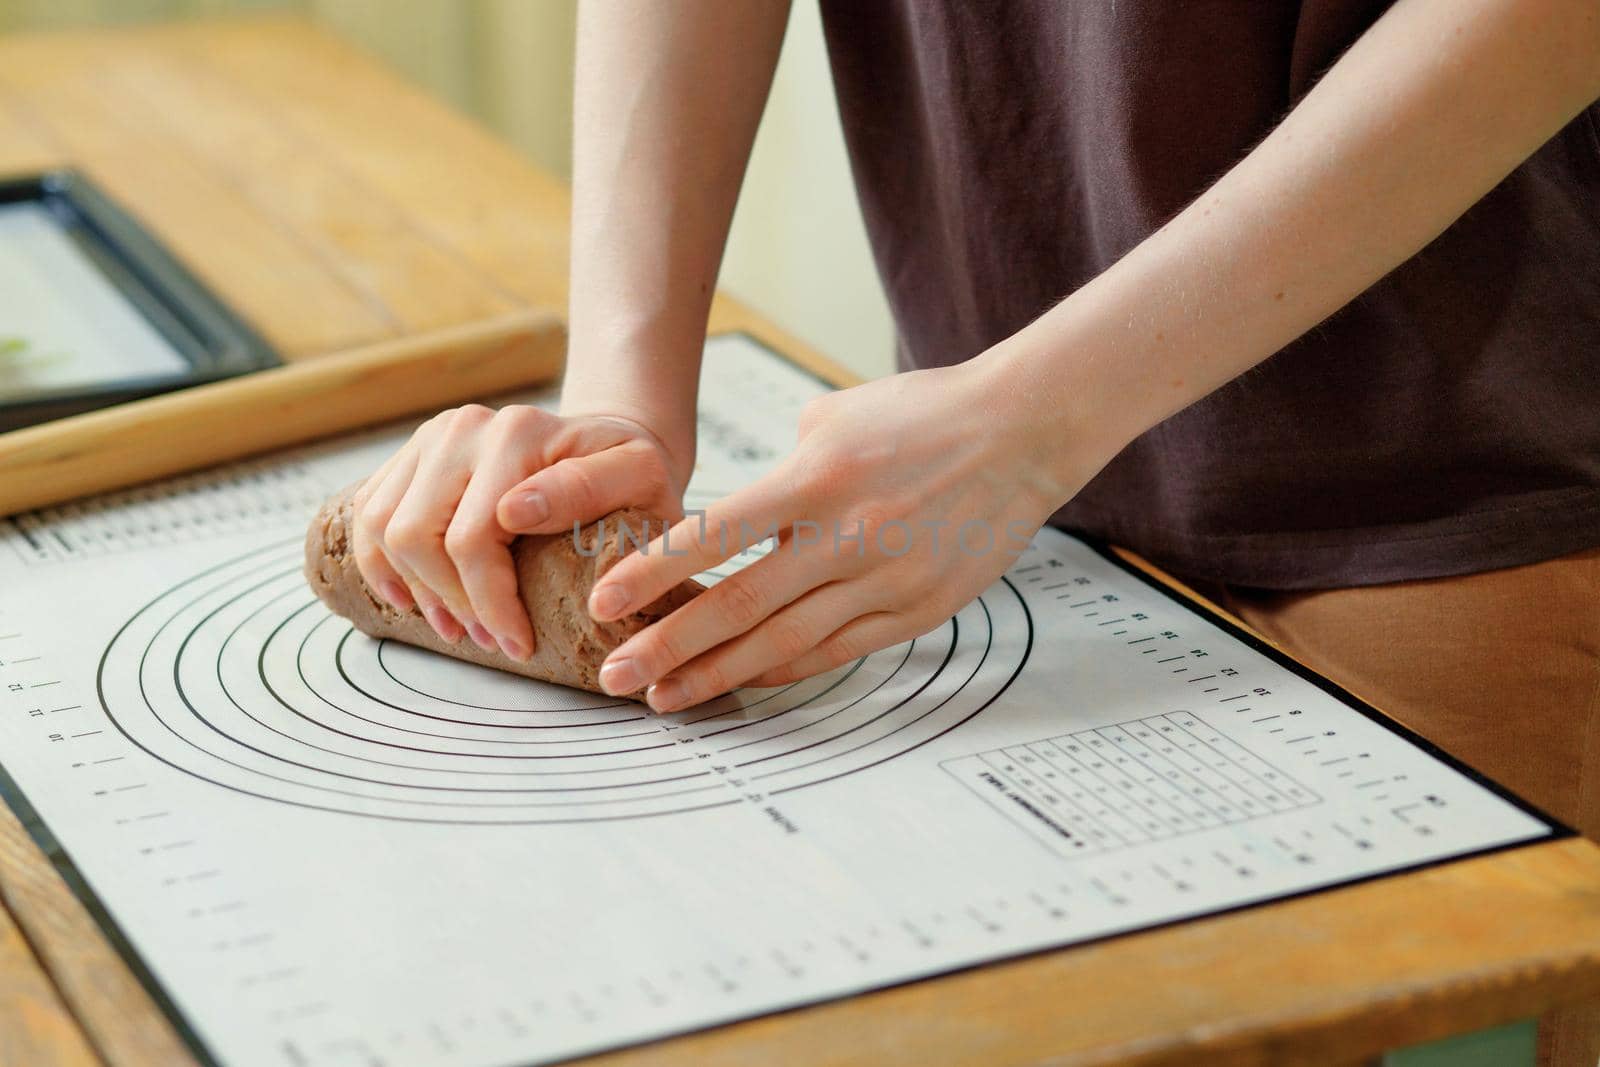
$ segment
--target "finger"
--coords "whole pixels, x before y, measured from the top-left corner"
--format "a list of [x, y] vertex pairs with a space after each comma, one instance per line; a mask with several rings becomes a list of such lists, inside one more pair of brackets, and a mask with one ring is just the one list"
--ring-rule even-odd
[[[469, 409], [459, 409], [454, 420], [432, 447], [422, 451], [414, 477], [399, 501], [384, 533], [384, 545], [397, 569], [411, 571], [469, 631], [477, 621], [443, 540], [471, 476], [474, 432], [492, 415], [485, 407], [479, 416], [475, 408], [466, 420], [459, 417]], [[475, 639], [486, 633], [479, 623]]]
[[395, 508], [414, 474], [418, 458], [416, 450], [408, 447], [397, 452], [357, 490], [352, 501], [352, 549], [358, 571], [368, 586], [398, 610], [410, 611], [416, 603], [405, 579], [392, 563], [384, 549], [382, 537]]
[[416, 598], [418, 611], [441, 638], [453, 645], [471, 632], [418, 577], [410, 576], [408, 580]]
[[658, 449], [646, 441], [632, 440], [594, 454], [564, 459], [540, 471], [511, 488], [499, 501], [496, 517], [506, 530], [521, 534], [547, 534], [565, 531], [574, 523], [589, 523], [625, 506], [642, 506], [658, 512], [668, 505], [675, 514], [660, 517], [678, 518], [676, 502], [671, 500], [670, 479]]
[[613, 620], [643, 609], [679, 583], [792, 526], [804, 508], [782, 468], [712, 505], [703, 516], [690, 515], [642, 549], [622, 558], [596, 582], [591, 592], [588, 605], [591, 616], [599, 621]]
[[854, 619], [860, 618], [862, 609], [870, 602], [865, 582], [845, 582], [823, 586], [769, 617], [749, 632], [714, 649], [652, 685], [645, 694], [651, 707], [658, 712], [676, 711], [711, 699], [766, 671], [802, 659]]
[[831, 670], [882, 649], [901, 643], [919, 635], [922, 631], [902, 613], [880, 611], [864, 615], [849, 622], [820, 641], [809, 651], [787, 662], [768, 667], [744, 680], [744, 684], [751, 687], [766, 688], [786, 685]]
[[513, 453], [502, 450], [485, 457], [471, 478], [445, 534], [445, 549], [453, 562], [471, 609], [495, 644], [509, 657], [521, 661], [530, 657], [537, 643], [526, 606], [521, 597], [510, 545], [513, 535], [504, 529], [496, 517], [497, 502], [503, 497], [505, 486], [519, 479], [526, 469]]
[[[466, 629], [416, 574], [396, 555], [390, 554], [383, 539], [396, 508], [410, 486], [420, 459], [420, 449], [408, 448], [398, 455], [388, 475], [371, 492], [358, 514], [357, 560], [359, 571], [363, 557], [374, 574], [384, 567], [400, 587], [387, 593], [397, 608], [406, 611], [416, 608], [433, 629], [444, 639], [454, 644], [465, 635]], [[358, 494], [368, 492], [365, 484]]]
[[651, 684], [702, 653], [751, 630], [774, 613], [828, 580], [828, 558], [818, 553], [796, 554], [776, 552], [726, 579], [629, 639], [609, 655], [598, 675], [603, 689], [614, 695], [632, 693]]
[[400, 577], [417, 610], [441, 638], [453, 644], [469, 633], [466, 626], [451, 612], [421, 578], [417, 575], [397, 556], [388, 556], [388, 560]]

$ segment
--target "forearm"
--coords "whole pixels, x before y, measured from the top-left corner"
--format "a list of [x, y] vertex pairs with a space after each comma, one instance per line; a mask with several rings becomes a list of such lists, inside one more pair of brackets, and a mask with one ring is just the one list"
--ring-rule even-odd
[[589, 0], [580, 6], [575, 94], [569, 361], [562, 402], [563, 414], [603, 413], [633, 417], [661, 436], [671, 451], [692, 463], [695, 398], [707, 316], [731, 216], [777, 59], [789, 7], [788, 0], [677, 0], [669, 4]]
[[1091, 283], [979, 360], [998, 393], [994, 399], [1058, 442], [1087, 436], [1106, 460], [1133, 437], [1214, 390], [1306, 332], [1430, 242], [1600, 93], [1600, 9], [1589, 0], [1401, 1], [1340, 59], [1274, 132], [1194, 203]]

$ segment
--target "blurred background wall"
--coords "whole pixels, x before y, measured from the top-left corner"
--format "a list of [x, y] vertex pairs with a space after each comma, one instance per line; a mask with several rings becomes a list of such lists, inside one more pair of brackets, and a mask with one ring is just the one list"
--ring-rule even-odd
[[[865, 375], [883, 374], [892, 368], [892, 325], [870, 257], [841, 136], [815, 0], [795, 0], [783, 54], [736, 216], [721, 283], [791, 332]], [[537, 163], [566, 177], [570, 172], [570, 109], [576, 0], [0, 0], [0, 31], [228, 15], [239, 11], [288, 10], [304, 13], [381, 57], [439, 96], [490, 126]]]

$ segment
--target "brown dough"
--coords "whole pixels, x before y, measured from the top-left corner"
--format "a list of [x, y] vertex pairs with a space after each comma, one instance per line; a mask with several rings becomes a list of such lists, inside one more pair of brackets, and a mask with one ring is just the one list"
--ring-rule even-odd
[[[305, 574], [316, 595], [333, 611], [370, 636], [400, 641], [474, 663], [548, 682], [599, 692], [598, 669], [608, 654], [634, 634], [703, 591], [701, 584], [688, 580], [639, 613], [613, 622], [595, 622], [585, 608], [592, 585], [625, 553], [644, 543], [639, 534], [659, 535], [664, 523], [636, 510], [617, 511], [582, 529], [576, 544], [570, 531], [555, 535], [519, 537], [510, 544], [522, 599], [533, 625], [536, 648], [530, 659], [522, 663], [497, 651], [483, 650], [466, 636], [453, 645], [439, 636], [415, 608], [402, 612], [374, 594], [357, 570], [350, 539], [353, 485], [326, 502], [312, 522], [307, 534]], [[624, 525], [634, 534], [630, 541], [621, 536]]]

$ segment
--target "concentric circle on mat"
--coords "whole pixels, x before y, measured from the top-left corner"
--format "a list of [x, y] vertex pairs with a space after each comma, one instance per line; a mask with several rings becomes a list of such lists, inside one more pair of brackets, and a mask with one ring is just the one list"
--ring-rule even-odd
[[783, 793], [847, 775], [909, 751], [970, 718], [997, 697], [1021, 668], [1031, 644], [1031, 624], [1020, 596], [1005, 582], [932, 634], [784, 688], [736, 692], [678, 716], [656, 717], [639, 704], [531, 681], [360, 634], [325, 609], [304, 584], [299, 540], [270, 545], [203, 571], [156, 598], [127, 621], [102, 654], [99, 697], [118, 729], [151, 755], [192, 776], [264, 799], [353, 815], [416, 821], [527, 824], [667, 815], [737, 803], [748, 792]]

